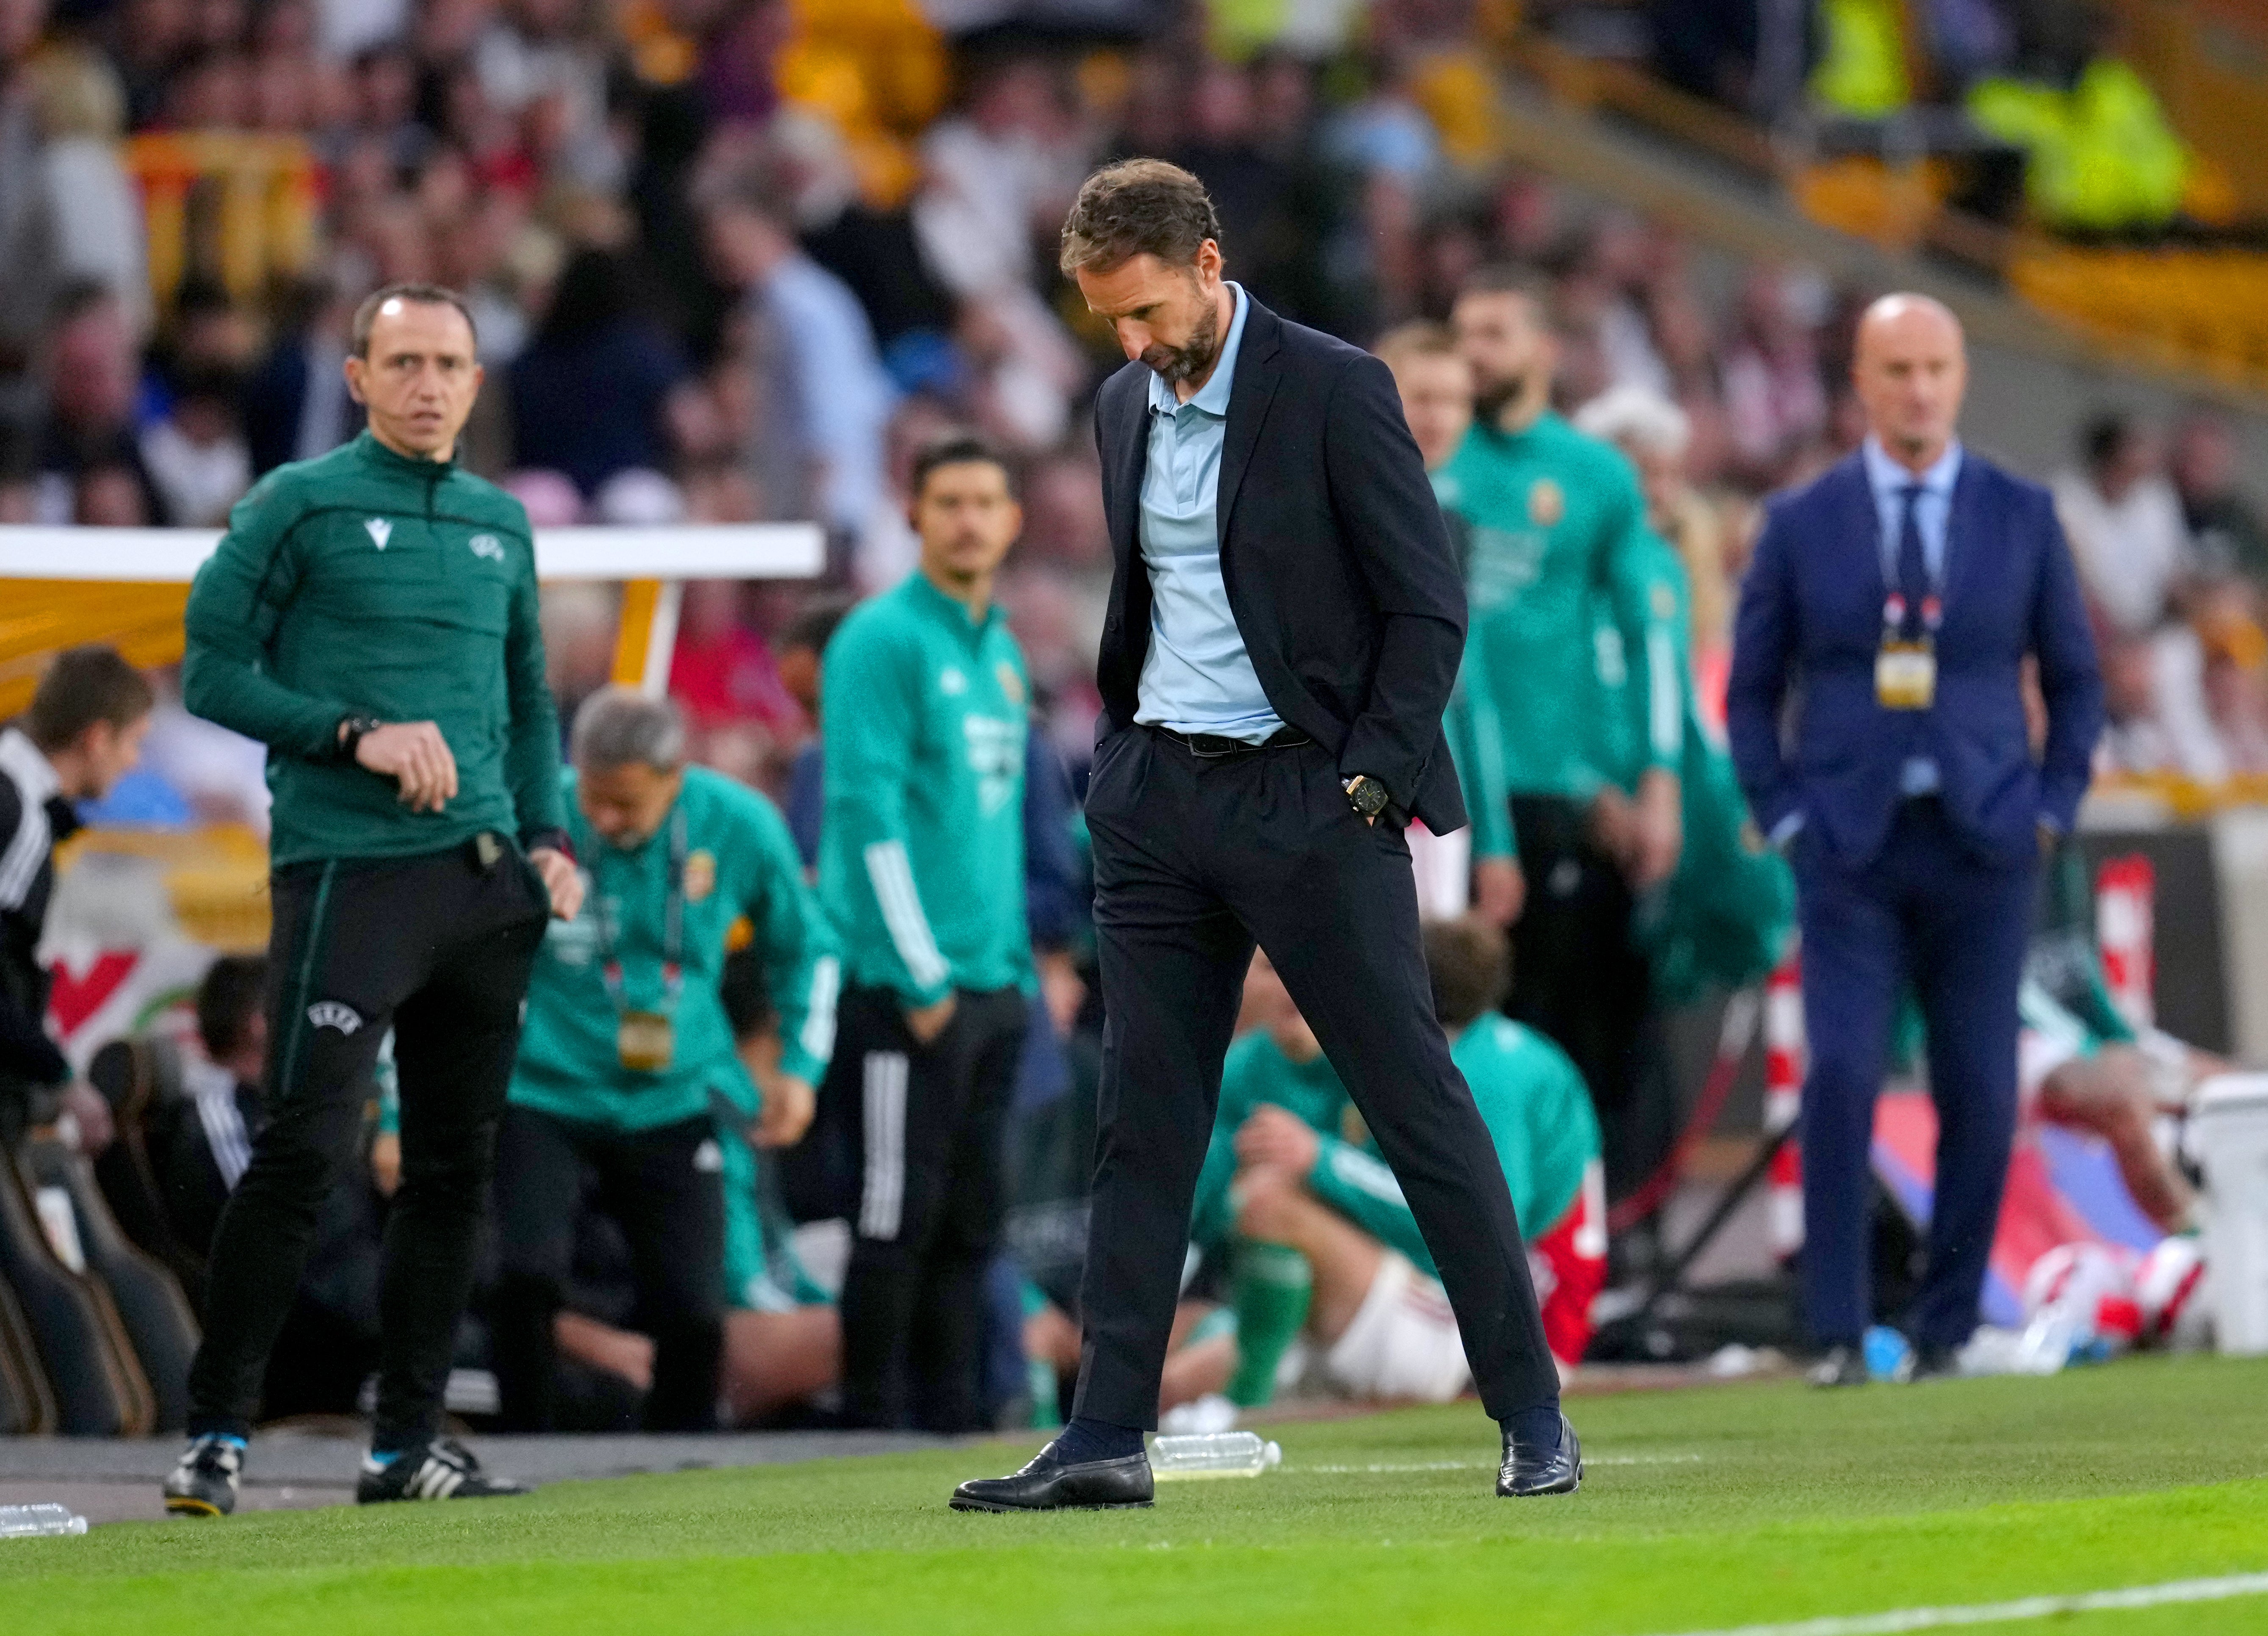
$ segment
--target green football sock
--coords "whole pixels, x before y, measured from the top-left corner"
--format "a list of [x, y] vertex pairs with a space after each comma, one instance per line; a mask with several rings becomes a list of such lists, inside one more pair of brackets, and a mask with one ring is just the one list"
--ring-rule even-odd
[[1238, 1245], [1233, 1264], [1231, 1300], [1236, 1313], [1240, 1354], [1239, 1367], [1226, 1387], [1226, 1396], [1241, 1408], [1263, 1407], [1271, 1400], [1280, 1360], [1306, 1323], [1312, 1294], [1312, 1271], [1303, 1254], [1283, 1245], [1244, 1240]]

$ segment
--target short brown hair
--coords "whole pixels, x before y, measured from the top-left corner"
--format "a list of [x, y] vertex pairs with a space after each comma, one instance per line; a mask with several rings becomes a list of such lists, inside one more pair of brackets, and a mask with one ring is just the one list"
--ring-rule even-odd
[[1528, 269], [1506, 263], [1493, 263], [1476, 269], [1465, 278], [1458, 289], [1458, 299], [1469, 296], [1511, 295], [1528, 302], [1539, 321], [1548, 328], [1557, 324], [1557, 300], [1554, 286], [1545, 276]]
[[1400, 325], [1378, 340], [1373, 348], [1374, 355], [1395, 370], [1403, 360], [1431, 357], [1459, 357], [1461, 354], [1454, 331], [1446, 324], [1427, 321], [1415, 321]]
[[58, 654], [40, 679], [23, 720], [23, 730], [39, 749], [50, 754], [69, 748], [93, 724], [104, 721], [122, 729], [150, 714], [154, 705], [154, 694], [147, 679], [109, 645], [92, 645], [68, 649]]
[[379, 309], [388, 301], [397, 299], [416, 305], [453, 306], [464, 319], [478, 351], [477, 324], [464, 296], [438, 284], [412, 281], [390, 284], [371, 293], [357, 308], [351, 324], [351, 351], [357, 357], [367, 360], [372, 329]]
[[1446, 1031], [1461, 1030], [1500, 1004], [1509, 988], [1511, 958], [1507, 939], [1502, 931], [1475, 916], [1427, 923], [1423, 932], [1423, 947], [1438, 1020]]
[[1105, 272], [1141, 254], [1150, 254], [1174, 266], [1192, 262], [1204, 241], [1219, 242], [1220, 230], [1214, 206], [1199, 178], [1174, 165], [1153, 158], [1135, 158], [1104, 166], [1086, 180], [1068, 215], [1062, 233], [1058, 266], [1067, 277], [1086, 268]]
[[924, 494], [929, 475], [943, 467], [967, 464], [990, 464], [999, 468], [1012, 497], [1021, 497], [1018, 472], [1007, 456], [997, 446], [980, 435], [971, 431], [957, 431], [944, 434], [927, 444], [917, 453], [909, 476], [909, 495], [917, 501]]

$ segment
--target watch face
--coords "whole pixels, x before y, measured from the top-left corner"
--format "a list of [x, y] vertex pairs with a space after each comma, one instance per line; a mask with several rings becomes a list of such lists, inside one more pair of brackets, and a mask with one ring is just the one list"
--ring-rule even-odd
[[1388, 803], [1388, 795], [1383, 786], [1375, 779], [1366, 776], [1360, 776], [1350, 792], [1350, 799], [1358, 813], [1366, 817], [1374, 817]]

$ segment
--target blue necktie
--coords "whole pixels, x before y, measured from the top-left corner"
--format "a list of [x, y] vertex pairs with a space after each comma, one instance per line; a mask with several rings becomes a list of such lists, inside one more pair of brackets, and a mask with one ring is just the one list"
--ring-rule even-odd
[[1926, 490], [1921, 483], [1909, 483], [1901, 490], [1904, 505], [1897, 556], [1898, 588], [1905, 601], [1906, 614], [1902, 634], [1911, 636], [1918, 632], [1923, 616], [1923, 607], [1931, 589], [1921, 533], [1918, 522], [1918, 505]]

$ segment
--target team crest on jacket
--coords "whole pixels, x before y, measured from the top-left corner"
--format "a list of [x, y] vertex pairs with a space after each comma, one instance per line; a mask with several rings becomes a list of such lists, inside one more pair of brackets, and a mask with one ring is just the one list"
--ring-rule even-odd
[[1565, 515], [1566, 504], [1564, 490], [1554, 479], [1544, 475], [1535, 480], [1528, 491], [1527, 507], [1529, 521], [1535, 527], [1547, 528], [1557, 525]]
[[1003, 694], [1011, 705], [1021, 705], [1027, 701], [1024, 682], [1013, 665], [1003, 659], [996, 667], [996, 674]]
[[335, 1000], [318, 1001], [309, 1007], [306, 1014], [309, 1023], [318, 1028], [328, 1027], [335, 1028], [343, 1035], [350, 1035], [359, 1029], [364, 1021], [352, 1007]]
[[494, 561], [501, 561], [504, 554], [503, 544], [497, 535], [483, 533], [473, 536], [468, 542], [469, 549], [475, 556]]
[[717, 878], [717, 860], [714, 853], [705, 848], [693, 851], [687, 858], [684, 869], [683, 889], [688, 901], [696, 903], [704, 900], [714, 888]]

